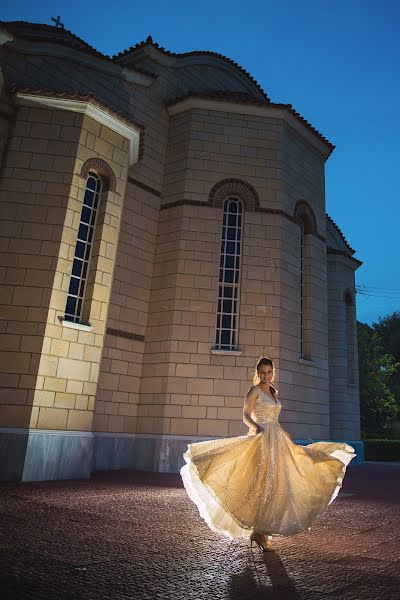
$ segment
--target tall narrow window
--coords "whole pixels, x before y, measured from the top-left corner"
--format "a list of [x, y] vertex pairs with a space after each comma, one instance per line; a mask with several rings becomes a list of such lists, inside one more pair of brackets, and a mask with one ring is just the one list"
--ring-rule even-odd
[[304, 358], [305, 354], [305, 286], [304, 284], [305, 276], [305, 225], [303, 220], [301, 220], [300, 225], [300, 357]]
[[99, 200], [102, 189], [102, 184], [101, 180], [97, 174], [93, 172], [89, 172], [87, 179], [77, 238], [67, 299], [65, 313], [65, 320], [79, 323], [81, 318], [88, 274], [93, 240], [96, 224]]
[[241, 259], [241, 244], [243, 209], [241, 201], [235, 198], [231, 197], [224, 201], [224, 205], [221, 248], [217, 320], [215, 349], [224, 350], [237, 350], [238, 344], [238, 305]]
[[315, 320], [313, 309], [312, 295], [313, 291], [312, 283], [317, 281], [316, 279], [315, 268], [312, 261], [312, 248], [314, 237], [317, 233], [316, 222], [315, 216], [311, 207], [306, 201], [301, 200], [296, 204], [294, 212], [294, 220], [299, 226], [300, 239], [298, 248], [299, 258], [300, 277], [299, 302], [299, 352], [300, 358], [311, 361], [312, 357], [313, 332]]
[[349, 384], [355, 384], [355, 375], [354, 352], [354, 331], [353, 308], [353, 298], [350, 292], [346, 291], [344, 296], [345, 304], [345, 320], [346, 336], [347, 358], [347, 380]]

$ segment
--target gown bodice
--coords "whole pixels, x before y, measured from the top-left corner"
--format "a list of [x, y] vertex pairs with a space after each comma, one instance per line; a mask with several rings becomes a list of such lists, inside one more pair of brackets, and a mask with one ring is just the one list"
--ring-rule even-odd
[[277, 402], [271, 398], [258, 387], [259, 394], [256, 400], [255, 405], [253, 411], [251, 415], [252, 419], [257, 423], [265, 423], [278, 422], [280, 412], [282, 408], [281, 403], [277, 398]]

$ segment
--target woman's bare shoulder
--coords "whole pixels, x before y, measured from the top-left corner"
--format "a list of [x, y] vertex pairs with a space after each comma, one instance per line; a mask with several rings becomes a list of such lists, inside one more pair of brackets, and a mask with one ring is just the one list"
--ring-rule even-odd
[[246, 397], [254, 397], [259, 394], [259, 389], [257, 385], [251, 385], [246, 395]]

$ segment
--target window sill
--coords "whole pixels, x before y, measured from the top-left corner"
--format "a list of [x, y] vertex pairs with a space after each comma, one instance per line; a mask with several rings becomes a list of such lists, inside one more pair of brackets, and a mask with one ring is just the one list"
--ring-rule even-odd
[[78, 323], [66, 320], [64, 318], [60, 317], [60, 321], [63, 327], [89, 332], [92, 331], [93, 327], [91, 325], [87, 324]]
[[311, 366], [315, 366], [315, 362], [313, 360], [309, 359], [307, 359], [299, 357], [299, 363], [302, 364]]
[[217, 355], [221, 355], [238, 356], [242, 356], [242, 351], [238, 350], [218, 350], [220, 349], [211, 348], [211, 353]]

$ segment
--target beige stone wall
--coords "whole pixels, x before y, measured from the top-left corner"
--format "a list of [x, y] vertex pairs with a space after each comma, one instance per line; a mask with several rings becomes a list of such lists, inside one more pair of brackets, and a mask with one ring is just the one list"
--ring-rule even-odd
[[[197, 435], [221, 435], [243, 431], [240, 408], [251, 378], [251, 369], [259, 355], [268, 355], [275, 359], [278, 370], [277, 382], [284, 407], [281, 419], [294, 436], [309, 438], [329, 436], [328, 359], [327, 324], [327, 278], [324, 240], [307, 234], [306, 256], [308, 333], [311, 349], [311, 362], [300, 360], [300, 257], [300, 227], [290, 219], [298, 200], [306, 200], [314, 211], [319, 235], [325, 233], [324, 160], [317, 150], [277, 119], [194, 108], [172, 116], [162, 202], [167, 203], [183, 200], [206, 203], [212, 186], [225, 178], [239, 178], [256, 187], [264, 213], [247, 211], [245, 215], [239, 341], [242, 357], [213, 355], [218, 277], [217, 271], [222, 214], [220, 209], [187, 206], [168, 209], [161, 217], [159, 244], [164, 243], [168, 250], [156, 266], [153, 295], [161, 300], [152, 306], [150, 323], [156, 323], [150, 336], [159, 346], [152, 346], [159, 361], [165, 363], [163, 376], [170, 375], [165, 383], [161, 374], [156, 385], [154, 377], [144, 378], [141, 397], [159, 406], [141, 409], [146, 412], [140, 426], [150, 432], [157, 418], [158, 431]], [[198, 341], [195, 329], [199, 315], [190, 315], [191, 307], [180, 303], [186, 294], [207, 294], [209, 314]], [[199, 368], [192, 363], [198, 360], [213, 367], [224, 367], [214, 372], [212, 386], [208, 376], [201, 378], [210, 396], [209, 401], [204, 394], [200, 400], [187, 393], [188, 380], [199, 378]], [[168, 407], [172, 400], [168, 392], [173, 384], [180, 401], [197, 408]], [[191, 353], [174, 365], [176, 355], [184, 341]], [[231, 391], [229, 396], [217, 399], [214, 384], [219, 389], [225, 384]], [[191, 241], [196, 245], [196, 253], [188, 264]], [[211, 279], [206, 283], [200, 271], [208, 268]], [[215, 402], [209, 415], [202, 403]], [[197, 248], [198, 242], [205, 243], [204, 254]], [[273, 214], [273, 210], [282, 210], [284, 215]]]
[[244, 106], [243, 114], [197, 108], [173, 115], [171, 119], [163, 196], [163, 204], [182, 199], [207, 202], [209, 193], [215, 183], [229, 177], [235, 177], [246, 181], [255, 187], [260, 196], [261, 205], [276, 208], [281, 207], [277, 193], [281, 186], [280, 172], [283, 142], [282, 137], [283, 125], [281, 120], [247, 114]]
[[[1, 316], [6, 332], [2, 339], [2, 353], [0, 363], [3, 376], [2, 404], [0, 410], [2, 425], [17, 426], [29, 426], [34, 391], [36, 387], [38, 366], [43, 345], [44, 325], [47, 319], [50, 297], [54, 279], [54, 257], [60, 246], [65, 210], [65, 199], [69, 193], [72, 176], [72, 164], [68, 175], [58, 169], [52, 149], [59, 141], [62, 125], [53, 121], [53, 110], [21, 108], [19, 110], [12, 137], [9, 141], [7, 157], [1, 179], [2, 225], [2, 263], [6, 267], [1, 310]], [[69, 150], [76, 150], [77, 139], [69, 141]], [[70, 126], [68, 113], [65, 118]]]
[[310, 204], [316, 218], [317, 231], [325, 237], [326, 220], [325, 213], [325, 158], [318, 149], [311, 144], [309, 140], [286, 123], [284, 129], [280, 168], [278, 175], [281, 182], [278, 195], [281, 207], [291, 213], [299, 200], [305, 200]]
[[[31, 108], [26, 122], [41, 115], [42, 166], [60, 166], [60, 181], [53, 181], [63, 199], [63, 213], [57, 210], [59, 241], [51, 240], [52, 261], [47, 265], [49, 312], [40, 304], [42, 323], [36, 358], [37, 377], [30, 380], [33, 408], [30, 424], [41, 428], [90, 429], [94, 409], [96, 431], [188, 435], [232, 435], [245, 432], [241, 417], [242, 400], [250, 384], [253, 366], [260, 355], [270, 355], [276, 362], [278, 373], [277, 383], [284, 408], [281, 419], [291, 433], [300, 437], [326, 436], [329, 425], [327, 349], [326, 270], [323, 241], [312, 235], [307, 236], [308, 309], [313, 363], [299, 362], [299, 227], [288, 218], [298, 200], [307, 198], [320, 225], [324, 211], [322, 162], [314, 150], [293, 135], [288, 142], [283, 136], [287, 133], [279, 120], [196, 109], [174, 117], [171, 122], [162, 200], [163, 204], [178, 200], [201, 201], [204, 205], [171, 207], [158, 212], [160, 197], [139, 184], [146, 181], [140, 166], [130, 172], [135, 176], [127, 188], [122, 222], [121, 214], [126, 176], [127, 146], [124, 140], [89, 117]], [[239, 344], [242, 354], [213, 354], [215, 330], [222, 210], [206, 206], [211, 188], [217, 181], [236, 176], [252, 184], [258, 190], [263, 213], [246, 211], [244, 220]], [[64, 328], [58, 320], [64, 309], [84, 183], [79, 174], [84, 161], [98, 156], [108, 163], [117, 177], [117, 193], [108, 192], [94, 253], [96, 268], [89, 288], [92, 300], [87, 318], [93, 326], [92, 332]], [[120, 220], [122, 224], [114, 277], [113, 270]], [[297, 144], [302, 151], [292, 150], [298, 162], [284, 149]], [[111, 331], [102, 350], [106, 319]], [[101, 373], [98, 392], [97, 384], [101, 354]], [[108, 311], [108, 300], [113, 276], [112, 295]], [[316, 182], [313, 196], [310, 189], [313, 177]], [[49, 148], [45, 139], [54, 136]], [[271, 213], [279, 207], [285, 214]], [[71, 120], [59, 124], [56, 118]]]
[[[2, 308], [2, 319], [8, 323], [2, 345], [7, 344], [1, 359], [1, 368], [8, 378], [2, 378], [7, 387], [3, 388], [0, 421], [3, 426], [26, 426], [50, 429], [91, 430], [91, 425], [108, 304], [127, 171], [128, 141], [88, 117], [66, 111], [22, 106], [19, 111], [1, 184], [2, 215], [9, 219], [4, 223], [6, 279], [5, 295]], [[89, 280], [90, 310], [86, 316], [92, 327], [91, 331], [66, 328], [61, 321], [64, 311], [86, 179], [80, 176], [82, 164], [90, 158], [102, 158], [113, 169], [116, 179], [115, 193], [110, 191], [102, 195], [97, 234], [93, 246], [92, 263], [95, 267]]]
[[135, 90], [135, 100], [130, 107], [135, 119], [145, 126], [143, 154], [138, 162], [130, 167], [121, 225], [121, 229], [112, 288], [107, 327], [114, 332], [106, 335], [101, 364], [101, 373], [95, 407], [94, 430], [100, 432], [135, 433], [137, 429], [137, 417], [141, 414], [140, 399], [140, 386], [147, 331], [150, 297], [157, 240], [160, 198], [164, 180], [164, 169], [169, 120], [164, 104], [165, 83], [161, 77], [151, 85], [151, 91], [145, 90], [138, 85]]
[[228, 422], [219, 422], [217, 415], [217, 406], [223, 407], [220, 389], [214, 389], [215, 380], [222, 376], [224, 371], [210, 351], [215, 333], [215, 312], [217, 288], [217, 277], [220, 228], [220, 210], [211, 208], [187, 206], [182, 206], [161, 210], [148, 326], [146, 336], [146, 351], [141, 388], [138, 427], [139, 433], [162, 433], [198, 435], [223, 435], [228, 433]]
[[140, 382], [147, 326], [150, 296], [159, 212], [159, 196], [132, 183], [128, 183], [121, 224], [121, 228], [107, 324], [115, 332], [106, 336], [104, 347], [98, 392], [96, 397], [94, 431], [124, 432], [135, 433], [139, 401]]
[[[0, 243], [6, 252], [2, 336], [5, 390], [0, 407], [2, 424], [63, 429], [91, 429], [94, 412], [94, 431], [121, 433], [222, 436], [246, 432], [241, 417], [243, 398], [250, 384], [254, 365], [259, 355], [268, 355], [276, 361], [278, 386], [283, 406], [281, 421], [291, 434], [305, 438], [329, 438], [327, 273], [325, 235], [324, 157], [320, 140], [313, 145], [311, 132], [270, 108], [243, 104], [243, 111], [216, 102], [178, 112], [164, 106], [166, 101], [200, 84], [198, 68], [187, 61], [184, 70], [169, 69], [176, 61], [153, 48], [140, 51], [133, 62], [159, 76], [142, 84], [130, 82], [120, 65], [106, 63], [99, 57], [79, 63], [77, 50], [68, 48], [64, 58], [48, 56], [36, 74], [38, 87], [64, 89], [66, 81], [81, 94], [94, 90], [97, 99], [129, 115], [146, 127], [143, 157], [128, 170], [128, 141], [91, 118], [65, 111], [21, 107], [3, 174], [2, 193], [6, 221]], [[236, 177], [254, 187], [260, 200], [260, 211], [244, 211], [239, 338], [240, 355], [212, 353], [215, 334], [222, 210], [208, 205], [210, 191], [218, 181]], [[85, 160], [99, 157], [109, 165], [116, 177], [116, 191], [104, 194], [88, 289], [90, 310], [83, 316], [92, 326], [91, 332], [64, 326], [59, 322], [64, 310], [84, 186], [80, 171]], [[300, 228], [292, 219], [298, 201], [307, 201], [316, 217], [316, 234], [306, 235], [306, 317], [309, 361], [300, 359], [300, 305]], [[12, 53], [2, 48], [23, 83], [28, 75], [23, 46]], [[238, 88], [249, 89], [253, 86], [245, 76], [234, 73]], [[43, 60], [35, 55], [32, 65]], [[132, 71], [130, 78], [143, 76]]]
[[[354, 320], [353, 333], [353, 345], [349, 347], [349, 342], [346, 331], [346, 305], [344, 299], [344, 294], [347, 289], [351, 292], [353, 299], [355, 299], [354, 265], [346, 257], [329, 254], [328, 259], [329, 285], [329, 370], [330, 390], [331, 438], [355, 440], [360, 439], [360, 420], [357, 333], [355, 305], [351, 308]], [[348, 371], [348, 354], [351, 350], [354, 354], [354, 382], [351, 382]]]
[[[298, 436], [316, 435], [326, 415], [315, 408], [321, 400], [320, 394], [307, 388], [328, 390], [318, 368], [305, 365], [304, 370], [313, 370], [311, 376], [295, 373], [298, 360], [298, 336], [292, 334], [298, 318], [297, 304], [288, 297], [285, 306], [281, 306], [280, 290], [282, 285], [281, 252], [278, 248], [283, 217], [249, 212], [245, 214], [242, 272], [239, 345], [243, 355], [212, 354], [211, 349], [214, 345], [218, 280], [218, 270], [222, 213], [221, 209], [185, 205], [162, 210], [161, 215], [145, 356], [139, 408], [138, 432], [220, 436], [245, 433], [242, 417], [243, 398], [250, 385], [254, 366], [259, 356], [266, 355], [275, 359], [278, 369], [278, 385], [284, 407], [283, 421]], [[279, 367], [290, 363], [292, 371]], [[283, 292], [288, 295], [289, 283]]]

